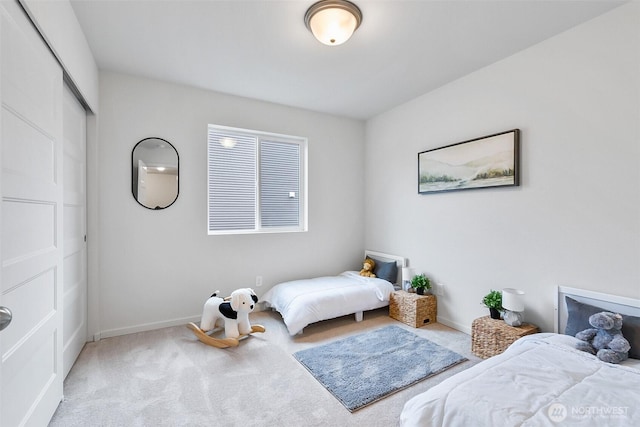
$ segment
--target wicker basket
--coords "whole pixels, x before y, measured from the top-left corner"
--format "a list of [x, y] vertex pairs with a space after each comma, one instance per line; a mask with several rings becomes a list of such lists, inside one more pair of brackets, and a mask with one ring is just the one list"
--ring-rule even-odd
[[390, 295], [389, 316], [412, 327], [419, 327], [436, 322], [437, 310], [437, 301], [435, 295], [420, 295], [413, 293], [409, 293], [405, 291], [395, 291]]
[[534, 325], [525, 323], [517, 327], [510, 326], [502, 320], [496, 319], [491, 319], [488, 315], [474, 320], [472, 326], [472, 349], [473, 353], [482, 358], [487, 358], [502, 353], [510, 345], [518, 339], [523, 336], [538, 332], [538, 328]]

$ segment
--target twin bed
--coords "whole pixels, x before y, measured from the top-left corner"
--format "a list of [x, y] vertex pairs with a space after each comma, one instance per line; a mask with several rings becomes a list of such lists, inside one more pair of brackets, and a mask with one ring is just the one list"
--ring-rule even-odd
[[267, 306], [276, 310], [281, 314], [290, 334], [295, 335], [301, 333], [307, 325], [317, 322], [347, 315], [354, 314], [357, 322], [363, 320], [363, 312], [388, 306], [390, 294], [397, 288], [400, 281], [402, 268], [407, 265], [406, 259], [398, 256], [372, 251], [365, 251], [365, 256], [373, 259], [376, 263], [374, 271], [377, 277], [373, 278], [360, 276], [358, 271], [347, 271], [337, 276], [330, 276], [285, 282], [276, 285], [268, 291], [261, 299]]
[[[445, 380], [441, 383], [407, 402], [401, 414], [400, 425], [404, 427], [421, 426], [519, 426], [588, 425], [625, 426], [640, 425], [640, 316], [640, 300], [613, 296], [574, 288], [558, 287], [556, 329], [562, 333], [544, 333], [525, 336], [510, 346], [504, 353], [486, 360]], [[630, 358], [619, 365], [602, 362], [596, 356], [575, 349], [576, 337], [563, 334], [588, 328], [588, 318], [591, 314], [605, 310], [626, 314], [622, 332], [631, 343]]]

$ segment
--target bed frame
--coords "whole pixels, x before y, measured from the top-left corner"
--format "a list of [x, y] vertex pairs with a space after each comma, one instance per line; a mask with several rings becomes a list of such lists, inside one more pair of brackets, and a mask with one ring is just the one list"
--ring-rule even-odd
[[563, 334], [566, 326], [568, 314], [564, 296], [568, 296], [578, 301], [587, 304], [594, 305], [613, 312], [634, 316], [640, 316], [640, 299], [618, 296], [594, 291], [562, 286], [557, 286], [556, 296], [554, 304], [555, 315], [554, 320], [554, 332]]
[[[367, 256], [381, 262], [394, 262], [398, 268], [398, 272], [394, 286], [397, 289], [401, 288], [402, 268], [409, 266], [406, 258], [399, 256], [376, 251], [370, 250], [364, 250], [364, 257], [360, 260], [364, 260]], [[346, 309], [345, 307], [337, 317], [346, 316], [353, 314], [356, 322], [361, 322], [363, 318], [364, 309], [360, 311], [350, 311], [365, 306], [361, 305], [353, 305]], [[389, 303], [381, 300], [377, 304], [373, 304], [366, 306], [371, 310], [383, 307]], [[303, 333], [305, 329], [300, 329], [295, 335], [299, 335]], [[361, 268], [362, 264], [361, 263], [357, 269]], [[330, 318], [325, 318], [320, 320], [327, 320]], [[271, 307], [272, 311], [277, 308]]]

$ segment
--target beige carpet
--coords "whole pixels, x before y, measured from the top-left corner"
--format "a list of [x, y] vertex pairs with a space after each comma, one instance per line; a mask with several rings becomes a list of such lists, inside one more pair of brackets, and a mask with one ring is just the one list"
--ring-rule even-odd
[[[477, 363], [479, 359], [470, 352], [470, 336], [439, 324], [413, 329], [388, 317], [388, 308], [365, 313], [363, 322], [357, 323], [349, 316], [308, 326], [302, 335], [290, 338], [278, 312], [251, 313], [251, 322], [265, 325], [267, 332], [246, 338], [237, 348], [218, 349], [200, 343], [186, 327], [175, 327], [111, 338], [87, 344], [65, 381], [64, 392], [65, 396], [49, 426], [306, 426], [396, 426], [403, 406], [408, 399], [440, 382], [446, 378]], [[390, 324], [398, 325], [467, 357], [468, 361], [381, 400], [352, 414], [320, 384], [292, 356], [293, 352]]]

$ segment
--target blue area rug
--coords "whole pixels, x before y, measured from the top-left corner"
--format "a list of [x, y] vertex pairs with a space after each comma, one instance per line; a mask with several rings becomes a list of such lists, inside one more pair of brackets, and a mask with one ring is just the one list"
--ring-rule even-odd
[[328, 390], [350, 411], [354, 411], [438, 373], [466, 360], [463, 356], [397, 326], [388, 326], [373, 331], [353, 336], [320, 346], [296, 352], [293, 356]]

